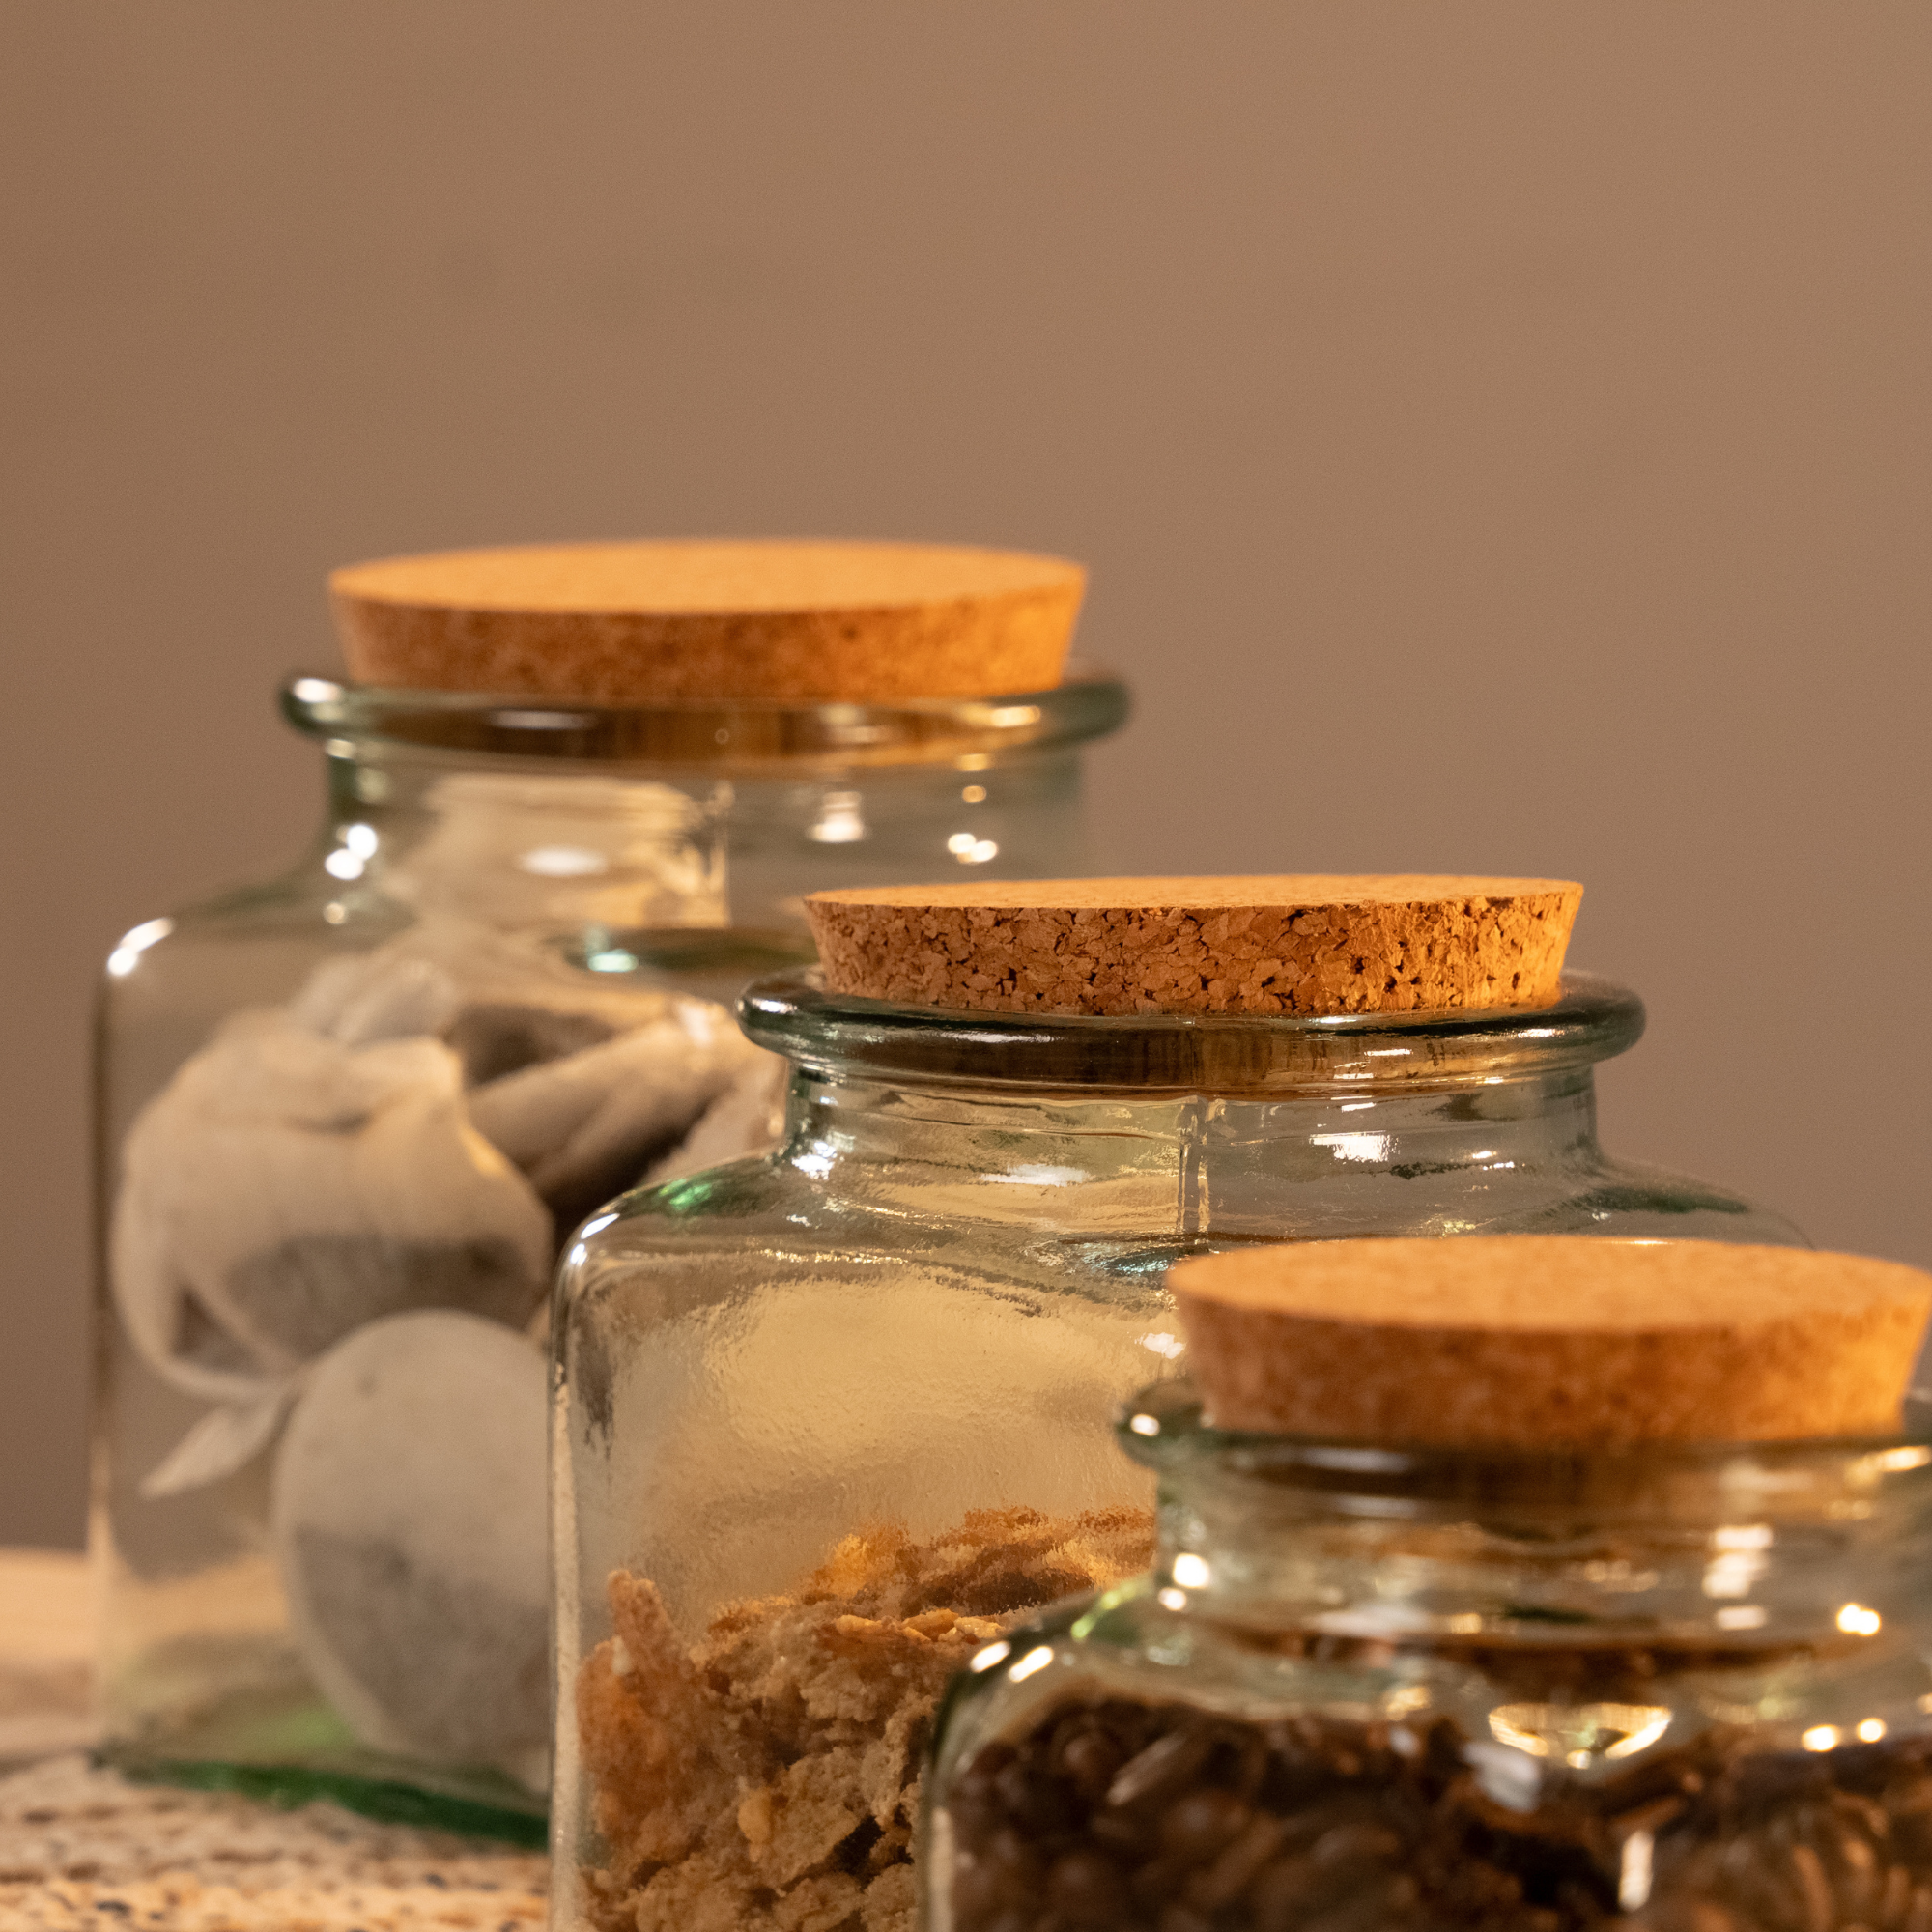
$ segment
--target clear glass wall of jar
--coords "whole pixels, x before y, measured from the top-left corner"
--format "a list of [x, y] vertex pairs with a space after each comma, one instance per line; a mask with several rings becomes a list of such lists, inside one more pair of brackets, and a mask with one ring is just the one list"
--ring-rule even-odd
[[912, 1833], [925, 1728], [945, 1677], [1036, 1607], [1125, 1577], [1151, 1548], [1151, 1484], [1113, 1451], [1106, 1420], [1136, 1385], [1181, 1352], [1162, 1274], [1176, 1255], [1255, 1238], [1537, 1232], [1798, 1242], [1788, 1223], [1701, 1183], [1611, 1161], [1597, 1145], [1591, 1067], [1637, 1039], [1643, 1009], [1632, 994], [1577, 975], [1547, 1009], [1332, 1018], [1039, 1018], [911, 1008], [826, 994], [808, 973], [755, 984], [741, 1009], [750, 1036], [795, 1065], [782, 1148], [639, 1194], [584, 1227], [559, 1276], [554, 1518], [560, 1603], [554, 1924], [661, 1928], [717, 1920], [760, 1927], [849, 1908], [874, 1932], [910, 1925]]
[[1647, 1448], [1583, 1455], [1395, 1449], [1219, 1433], [1205, 1426], [1183, 1384], [1171, 1382], [1129, 1408], [1121, 1440], [1160, 1480], [1159, 1550], [1151, 1574], [1004, 1634], [979, 1651], [943, 1711], [922, 1866], [925, 1932], [1020, 1932], [1105, 1925], [1109, 1932], [1298, 1932], [1310, 1927], [1560, 1932], [1600, 1925], [1724, 1932], [1919, 1926], [1932, 1921], [1931, 1411], [1912, 1403], [1903, 1435], [1880, 1440]]
[[810, 955], [798, 896], [822, 886], [964, 871], [1021, 877], [1083, 865], [1082, 750], [1125, 716], [1124, 688], [1076, 667], [1060, 688], [1003, 698], [866, 705], [618, 708], [351, 687], [301, 677], [283, 693], [287, 719], [327, 753], [328, 811], [317, 843], [288, 874], [134, 929], [110, 959], [101, 1010], [99, 1066], [103, 1296], [95, 1535], [107, 1584], [103, 1683], [111, 1750], [144, 1773], [204, 1777], [231, 1767], [363, 1801], [396, 1781], [467, 1804], [540, 1812], [549, 1741], [543, 1308], [557, 1243], [598, 1203], [639, 1180], [768, 1144], [780, 1117], [780, 1064], [746, 1043], [728, 1009], [749, 977]]

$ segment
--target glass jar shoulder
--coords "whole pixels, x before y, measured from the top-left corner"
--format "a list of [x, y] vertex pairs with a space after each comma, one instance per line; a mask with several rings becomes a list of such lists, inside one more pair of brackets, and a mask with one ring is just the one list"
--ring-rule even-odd
[[1591, 1143], [1560, 1149], [1473, 1147], [1453, 1160], [1415, 1161], [1365, 1135], [1329, 1135], [1261, 1151], [1241, 1169], [1208, 1172], [1203, 1232], [1213, 1241], [1561, 1233], [1634, 1238], [1700, 1239], [1767, 1245], [1808, 1245], [1802, 1233], [1782, 1217], [1741, 1197], [1694, 1178], [1614, 1160]]
[[1081, 1237], [1025, 1220], [970, 1222], [937, 1208], [914, 1213], [899, 1200], [828, 1187], [811, 1155], [789, 1145], [635, 1190], [584, 1224], [566, 1251], [557, 1280], [559, 1316], [566, 1327], [608, 1311], [627, 1324], [756, 1294], [797, 1293], [837, 1279], [886, 1284], [891, 1294], [911, 1281], [946, 1281], [970, 1294], [1024, 1308], [1088, 1304], [1111, 1317], [1161, 1318], [1172, 1306], [1162, 1282], [1166, 1251], [1148, 1240]]
[[105, 959], [97, 1007], [97, 1054], [107, 1143], [114, 1146], [140, 1106], [234, 1014], [276, 1008], [293, 1001], [329, 960], [371, 952], [390, 941], [411, 923], [411, 911], [375, 890], [347, 891], [325, 871], [318, 852], [277, 874], [194, 902], [135, 925], [123, 935]]
[[[1277, 1629], [1203, 1609], [1174, 1578], [1201, 1559], [1181, 1554], [1171, 1567], [1127, 1578], [1109, 1591], [1067, 1601], [983, 1653], [956, 1685], [936, 1749], [947, 1761], [1064, 1696], [1123, 1695], [1263, 1720], [1344, 1711], [1366, 1722], [1420, 1724], [1445, 1719], [1475, 1739], [1500, 1740], [1548, 1766], [1600, 1775], [1704, 1730], [1749, 1731], [1754, 1748], [1803, 1747], [1813, 1753], [1858, 1743], [1920, 1738], [1932, 1752], [1932, 1636], [1921, 1618], [1874, 1644], [1658, 1642], [1629, 1633], [1590, 1644], [1523, 1617], [1543, 1634], [1493, 1628], [1465, 1640], [1457, 1631], [1404, 1641], [1384, 1631], [1369, 1637], [1313, 1628]], [[1590, 1748], [1555, 1752], [1522, 1720], [1531, 1710], [1548, 1718], [1616, 1709], [1635, 1719], [1640, 1680], [1649, 1720], [1614, 1738], [1604, 1723]]]
[[[215, 980], [231, 982], [225, 989], [272, 998], [283, 980], [327, 951], [375, 945], [409, 923], [409, 909], [373, 891], [347, 893], [311, 859], [276, 874], [184, 904], [135, 924], [117, 941], [104, 963], [106, 995], [172, 993], [176, 996]], [[223, 969], [223, 960], [248, 961], [241, 980]]]
[[1572, 1176], [1571, 1184], [1525, 1212], [1511, 1215], [1503, 1224], [1483, 1228], [1485, 1233], [1597, 1234], [1631, 1239], [1693, 1239], [1771, 1246], [1811, 1246], [1808, 1237], [1784, 1216], [1715, 1183], [1660, 1167], [1601, 1156]]

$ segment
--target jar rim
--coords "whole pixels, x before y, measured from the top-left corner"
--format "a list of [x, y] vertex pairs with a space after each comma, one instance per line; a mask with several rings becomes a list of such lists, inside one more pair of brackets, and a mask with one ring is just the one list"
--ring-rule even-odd
[[796, 774], [881, 766], [932, 766], [980, 769], [1014, 753], [1079, 745], [1118, 730], [1131, 708], [1128, 686], [1107, 668], [1073, 660], [1060, 685], [1045, 690], [980, 697], [938, 697], [866, 703], [720, 702], [640, 706], [488, 694], [383, 688], [312, 675], [293, 675], [280, 690], [281, 715], [295, 729], [349, 755], [368, 749], [433, 757], [511, 759], [543, 763]]
[[815, 966], [755, 980], [739, 1003], [740, 1023], [752, 1040], [829, 1077], [904, 1081], [909, 1084], [1062, 1092], [1097, 1090], [1145, 1095], [1196, 1094], [1267, 1095], [1358, 1091], [1372, 1083], [1417, 1093], [1539, 1077], [1584, 1067], [1628, 1050], [1642, 1036], [1645, 1009], [1634, 992], [1590, 974], [1565, 974], [1559, 999], [1546, 1007], [1463, 1009], [1311, 1016], [1234, 1014], [1054, 1015], [976, 1011], [905, 1005], [829, 992]]
[[1376, 1442], [1221, 1430], [1206, 1421], [1205, 1405], [1183, 1368], [1130, 1398], [1116, 1417], [1116, 1435], [1125, 1453], [1162, 1478], [1349, 1496], [1383, 1515], [1396, 1503], [1461, 1508], [1492, 1504], [1515, 1512], [1590, 1504], [1631, 1514], [1679, 1514], [1692, 1498], [1709, 1495], [1736, 1504], [1748, 1492], [1755, 1505], [1776, 1516], [1816, 1501], [1820, 1486], [1871, 1492], [1907, 1483], [1915, 1493], [1932, 1481], [1932, 1390], [1915, 1389], [1907, 1395], [1898, 1429], [1879, 1434], [1752, 1441], [1698, 1440], [1593, 1449]]

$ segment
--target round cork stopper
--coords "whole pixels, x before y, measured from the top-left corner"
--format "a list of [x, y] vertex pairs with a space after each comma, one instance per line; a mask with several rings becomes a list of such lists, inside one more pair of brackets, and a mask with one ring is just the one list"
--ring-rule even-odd
[[1903, 1264], [1833, 1253], [1711, 1243], [1522, 1236], [1310, 1242], [1255, 1248], [1183, 1260], [1170, 1271], [1196, 1378], [1213, 1424], [1232, 1430], [1401, 1444], [1613, 1447], [1647, 1442], [1778, 1440], [1893, 1430], [1932, 1299], [1932, 1275]]
[[380, 686], [544, 696], [625, 704], [767, 700], [804, 703], [980, 696], [1045, 689], [1058, 684], [1085, 587], [1084, 569], [1062, 558], [971, 548], [845, 542], [668, 541], [546, 546], [453, 552], [365, 562], [334, 571], [328, 584], [347, 661], [355, 679]]
[[841, 890], [808, 896], [805, 907], [831, 991], [952, 1009], [1089, 1014], [1182, 1013], [1326, 1014], [1547, 1005], [1558, 996], [1562, 962], [1583, 888], [1568, 881], [1486, 877], [1278, 875], [1109, 879]]

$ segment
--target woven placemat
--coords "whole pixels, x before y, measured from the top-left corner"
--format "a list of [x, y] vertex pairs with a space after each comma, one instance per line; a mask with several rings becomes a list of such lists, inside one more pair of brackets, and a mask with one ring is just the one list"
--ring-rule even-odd
[[0, 1777], [0, 1932], [530, 1932], [544, 1925], [548, 1863], [541, 1855], [406, 1827], [377, 1824], [324, 1803], [283, 1812], [242, 1797], [136, 1784], [73, 1753]]

